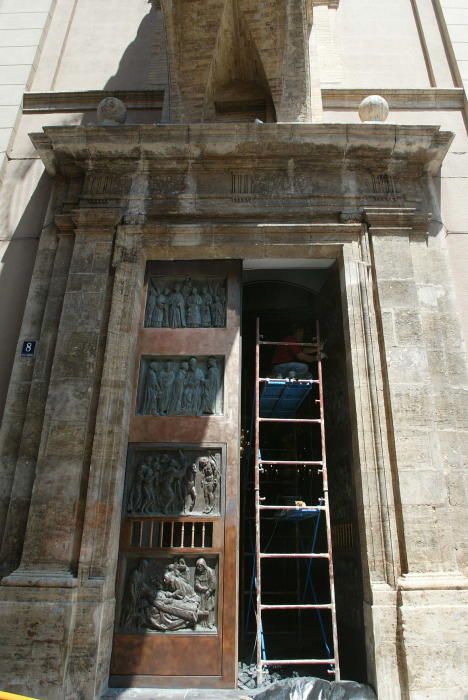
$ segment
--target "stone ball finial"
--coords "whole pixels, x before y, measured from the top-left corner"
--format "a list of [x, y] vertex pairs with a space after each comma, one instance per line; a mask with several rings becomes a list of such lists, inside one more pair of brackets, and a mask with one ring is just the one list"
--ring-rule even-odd
[[385, 122], [389, 114], [389, 106], [387, 101], [380, 95], [370, 95], [363, 99], [360, 104], [358, 110], [361, 121], [367, 123]]
[[106, 126], [119, 125], [125, 123], [127, 114], [127, 110], [124, 102], [117, 98], [110, 96], [105, 98], [98, 104], [97, 111], [98, 124]]

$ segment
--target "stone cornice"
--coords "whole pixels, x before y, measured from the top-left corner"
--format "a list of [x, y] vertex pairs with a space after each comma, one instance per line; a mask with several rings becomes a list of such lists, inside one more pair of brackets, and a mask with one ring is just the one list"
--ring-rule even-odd
[[391, 109], [407, 110], [464, 109], [464, 88], [426, 88], [422, 89], [342, 88], [326, 88], [321, 90], [323, 109], [351, 109], [356, 110], [363, 99], [372, 94], [379, 94], [387, 100]]
[[308, 0], [309, 6], [312, 8], [316, 6], [328, 6], [329, 8], [336, 9], [338, 8], [340, 1], [341, 0]]
[[427, 234], [428, 230], [428, 226], [431, 218], [430, 214], [424, 213], [413, 208], [407, 207], [366, 207], [363, 212], [365, 221], [369, 225], [371, 234], [376, 235], [394, 235], [400, 232], [423, 235]]
[[[32, 92], [23, 94], [23, 114], [82, 112], [94, 111], [102, 99], [112, 96], [122, 100], [129, 110], [162, 110], [164, 98], [165, 88], [161, 87], [153, 90], [105, 90]], [[361, 101], [370, 94], [381, 94], [393, 109], [415, 110], [428, 109], [462, 109], [464, 105], [464, 88], [406, 88], [388, 89], [380, 88], [323, 88], [321, 92], [324, 109], [357, 109]], [[327, 0], [312, 0], [314, 5], [336, 6]]]
[[462, 572], [451, 571], [445, 572], [408, 573], [400, 577], [398, 581], [398, 588], [402, 591], [421, 591], [468, 590], [468, 580]]
[[106, 233], [112, 236], [121, 218], [120, 209], [96, 208], [88, 209], [83, 207], [72, 211], [71, 210], [70, 215], [76, 230], [84, 231], [88, 234], [94, 232], [99, 234]]
[[218, 124], [109, 126], [67, 126], [45, 127], [43, 133], [30, 136], [49, 174], [54, 175], [59, 172], [71, 176], [101, 167], [113, 172], [132, 173], [144, 163], [146, 171], [161, 168], [185, 170], [188, 164], [222, 164], [226, 169], [233, 168], [272, 167], [293, 158], [308, 166], [324, 170], [352, 171], [365, 169], [369, 172], [390, 172], [417, 178], [425, 172], [433, 174], [438, 171], [453, 138], [453, 134], [437, 126], [380, 124]]
[[129, 110], [161, 110], [163, 106], [164, 94], [164, 86], [153, 90], [106, 90], [72, 91], [32, 92], [23, 94], [23, 113], [27, 114], [44, 113], [84, 112], [96, 110], [100, 101], [107, 97], [115, 97], [123, 101]]
[[292, 233], [300, 235], [306, 243], [309, 235], [312, 240], [319, 236], [324, 240], [347, 239], [360, 237], [362, 230], [361, 223], [289, 223], [281, 222], [265, 223], [247, 222], [243, 221], [226, 223], [210, 222], [182, 224], [172, 223], [163, 223], [155, 221], [147, 224], [143, 227], [127, 226], [120, 226], [128, 232], [137, 234], [142, 231], [151, 235], [155, 234], [172, 236], [176, 234], [212, 236], [234, 235], [239, 238], [266, 237], [273, 235], [284, 237], [285, 241]]

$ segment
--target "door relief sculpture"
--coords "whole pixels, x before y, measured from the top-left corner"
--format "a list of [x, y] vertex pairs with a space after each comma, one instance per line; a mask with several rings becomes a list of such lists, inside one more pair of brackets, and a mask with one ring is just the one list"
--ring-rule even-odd
[[226, 312], [226, 283], [225, 279], [195, 278], [169, 278], [150, 275], [148, 283], [148, 291], [145, 315], [145, 328], [170, 328], [174, 329], [189, 328], [220, 328], [225, 327]]
[[236, 261], [150, 262], [141, 314], [141, 325], [136, 362], [133, 412], [123, 492], [120, 552], [116, 585], [116, 609], [110, 687], [179, 687], [189, 680], [196, 687], [233, 687], [236, 674], [237, 591], [238, 509], [240, 350], [240, 264]]
[[139, 413], [143, 415], [166, 416], [208, 416], [222, 413], [223, 405], [222, 395], [223, 391], [223, 358], [215, 357], [197, 357], [193, 356], [184, 358], [170, 357], [161, 357], [143, 358], [140, 370], [139, 395]]
[[222, 488], [221, 478], [221, 450], [193, 450], [168, 448], [164, 450], [155, 450], [138, 453], [130, 462], [127, 468], [127, 480], [125, 498], [127, 514], [138, 515], [216, 515], [220, 515], [220, 496]]
[[129, 572], [127, 576], [121, 607], [119, 625], [121, 630], [147, 634], [164, 633], [191, 632], [214, 633], [217, 628], [217, 612], [218, 570], [217, 557], [180, 557], [172, 558], [142, 558], [128, 561]]

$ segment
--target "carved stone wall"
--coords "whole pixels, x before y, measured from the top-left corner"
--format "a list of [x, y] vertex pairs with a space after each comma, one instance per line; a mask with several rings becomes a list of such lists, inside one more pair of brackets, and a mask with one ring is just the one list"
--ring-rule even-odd
[[359, 537], [356, 507], [356, 488], [353, 478], [353, 461], [352, 438], [346, 377], [346, 361], [344, 349], [343, 327], [338, 270], [334, 270], [321, 289], [319, 305], [322, 338], [326, 339], [325, 346], [326, 360], [323, 364], [324, 378], [325, 412], [330, 509], [332, 529], [334, 573], [338, 626], [338, 635], [341, 650], [346, 649], [346, 653], [341, 653], [340, 664], [343, 677], [351, 677], [355, 680], [365, 681], [364, 621], [362, 604], [363, 592]]
[[158, 416], [198, 416], [221, 415], [223, 411], [223, 395], [224, 373], [223, 358], [215, 357], [195, 357], [164, 357], [144, 358], [141, 363], [138, 399], [138, 414]]
[[[14, 691], [49, 700], [98, 699], [108, 680], [126, 448], [129, 440], [170, 442], [172, 418], [130, 417], [137, 326], [165, 348], [146, 351], [146, 359], [186, 361], [194, 351], [206, 361], [212, 352], [226, 360], [225, 414], [212, 420], [180, 418], [177, 441], [227, 443], [225, 550], [234, 561], [238, 503], [236, 461], [239, 354], [236, 344], [239, 306], [233, 293], [227, 309], [227, 330], [197, 330], [176, 351], [169, 347], [168, 336], [181, 337], [182, 331], [143, 329], [143, 278], [146, 260], [338, 259], [340, 270], [354, 469], [361, 540], [369, 676], [381, 698], [422, 697], [462, 697], [466, 684], [460, 664], [465, 644], [460, 622], [466, 608], [466, 580], [463, 576], [463, 433], [465, 416], [462, 389], [465, 367], [442, 240], [432, 237], [428, 246], [425, 218], [434, 192], [429, 185], [447, 150], [452, 135], [431, 126], [291, 124], [229, 127], [197, 126], [53, 127], [33, 139], [51, 176], [74, 181], [60, 214], [68, 216], [74, 241], [70, 264], [55, 272], [49, 295], [41, 275], [49, 276], [47, 258], [40, 260], [31, 286], [32, 298], [47, 296], [47, 319], [38, 341], [50, 351], [50, 377], [41, 355], [36, 358], [37, 385], [17, 358], [8, 400], [1, 450], [7, 475], [5, 508], [22, 502], [27, 510], [27, 541], [23, 548], [24, 524], [9, 524], [9, 537], [19, 537], [14, 559], [23, 550], [23, 567], [0, 582], [0, 677]], [[223, 635], [190, 633], [199, 652], [190, 657], [190, 676], [221, 678], [226, 687], [235, 687], [234, 638], [227, 640], [225, 628], [235, 629], [235, 575], [223, 578]], [[179, 168], [176, 177], [186, 185], [183, 194], [129, 196], [127, 189], [105, 200], [78, 199], [78, 174], [95, 168], [118, 175], [124, 164], [131, 164], [134, 189], [154, 172]], [[292, 173], [288, 188], [245, 201], [232, 191], [232, 174], [247, 164], [275, 181], [278, 171]], [[133, 635], [155, 643], [146, 656], [158, 676], [180, 676], [179, 658], [168, 643], [162, 659], [161, 642], [183, 641], [182, 633]], [[371, 175], [390, 174], [397, 182], [394, 193], [370, 186]], [[21, 337], [36, 337], [41, 315], [30, 308]], [[163, 559], [163, 551], [143, 553], [134, 548], [124, 554], [136, 567], [141, 559]], [[221, 535], [215, 532], [207, 557], [219, 555]], [[37, 414], [45, 416], [32, 443], [30, 425]], [[301, 167], [310, 173], [310, 187], [301, 188]], [[159, 565], [160, 575], [173, 563], [174, 551]], [[196, 553], [177, 551], [192, 567]], [[189, 525], [202, 526], [202, 519], [188, 517]], [[121, 657], [128, 659], [128, 649], [122, 645]], [[202, 180], [209, 171], [213, 186]], [[58, 327], [57, 340], [47, 330]], [[142, 260], [135, 243], [142, 242]], [[114, 276], [108, 271], [119, 260]], [[207, 675], [206, 660], [214, 662]], [[128, 438], [128, 422], [135, 434]]]
[[174, 446], [151, 450], [147, 449], [131, 453], [128, 466], [124, 502], [124, 508], [128, 515], [167, 515], [171, 516], [184, 515], [220, 515], [221, 496], [224, 486], [224, 480], [221, 449], [197, 449], [175, 448]]

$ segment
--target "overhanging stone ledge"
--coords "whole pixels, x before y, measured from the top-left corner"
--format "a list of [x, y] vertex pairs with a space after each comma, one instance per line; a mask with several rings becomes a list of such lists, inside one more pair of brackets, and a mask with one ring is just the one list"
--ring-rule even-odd
[[410, 173], [414, 178], [424, 173], [435, 174], [439, 169], [453, 138], [452, 132], [442, 130], [436, 125], [278, 123], [274, 124], [217, 124], [176, 125], [70, 126], [45, 127], [43, 133], [31, 134], [31, 138], [49, 174], [53, 176], [58, 173], [69, 175], [87, 171], [104, 162], [115, 170], [132, 170], [132, 164], [143, 162], [149, 171], [153, 163], [170, 165], [173, 170], [182, 169], [187, 163], [223, 161], [229, 168], [229, 161], [246, 164], [248, 158], [263, 164], [294, 157], [303, 162], [321, 165], [327, 170], [339, 169], [351, 171], [355, 168], [368, 168], [370, 172]]

